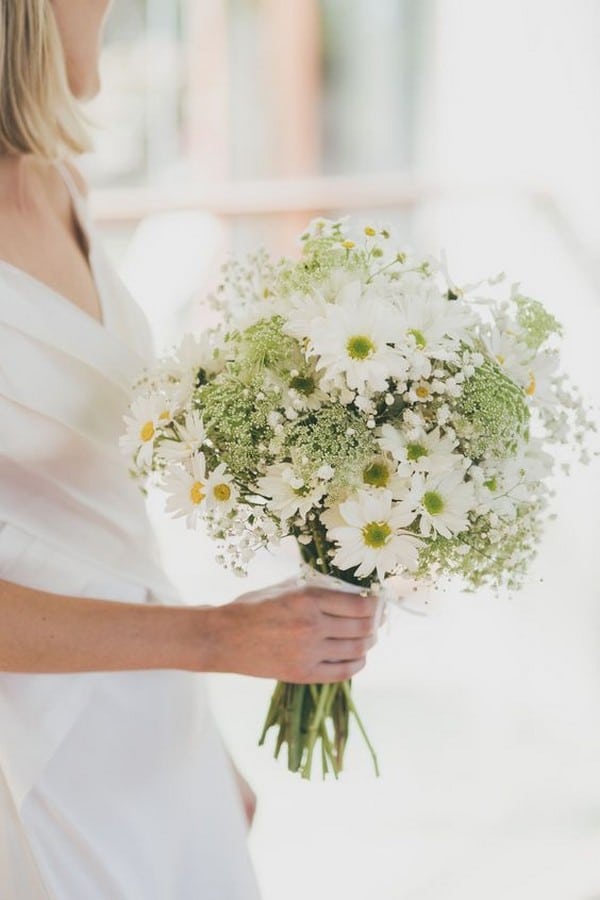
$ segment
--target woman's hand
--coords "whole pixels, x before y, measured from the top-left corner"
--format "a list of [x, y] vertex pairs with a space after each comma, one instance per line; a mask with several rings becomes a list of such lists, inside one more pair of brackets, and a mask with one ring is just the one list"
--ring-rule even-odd
[[349, 679], [364, 667], [367, 653], [377, 641], [379, 603], [377, 598], [305, 586], [296, 579], [243, 595], [232, 603], [211, 610], [211, 649], [210, 670], [259, 676], [294, 683], [328, 683]]

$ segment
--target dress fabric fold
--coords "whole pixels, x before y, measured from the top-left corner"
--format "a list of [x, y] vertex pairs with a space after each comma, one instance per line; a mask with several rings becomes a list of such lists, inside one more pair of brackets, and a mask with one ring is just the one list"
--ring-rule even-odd
[[[204, 675], [176, 671], [110, 672], [26, 675], [0, 672], [0, 900], [251, 900], [259, 897], [247, 850], [244, 818], [231, 767], [209, 707]], [[117, 444], [132, 382], [152, 357], [150, 332], [142, 312], [127, 293], [99, 248], [83, 203], [63, 169], [75, 213], [88, 240], [90, 265], [102, 305], [102, 324], [30, 275], [0, 260], [0, 579], [52, 593], [143, 603], [181, 603], [160, 565], [158, 549], [139, 488], [133, 481]]]

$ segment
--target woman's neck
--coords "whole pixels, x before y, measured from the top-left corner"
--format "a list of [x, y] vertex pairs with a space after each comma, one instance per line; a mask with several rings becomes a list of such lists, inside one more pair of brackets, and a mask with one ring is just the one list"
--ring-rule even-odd
[[39, 191], [42, 184], [40, 162], [31, 156], [24, 155], [18, 156], [0, 155], [0, 202], [4, 207], [11, 206], [17, 209], [27, 209], [34, 205], [39, 197]]

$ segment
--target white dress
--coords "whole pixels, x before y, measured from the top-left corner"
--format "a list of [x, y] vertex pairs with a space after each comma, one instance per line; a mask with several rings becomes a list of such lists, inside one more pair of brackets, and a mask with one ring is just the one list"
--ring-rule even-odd
[[[203, 675], [183, 672], [151, 670], [138, 672], [63, 674], [0, 674], [0, 900], [256, 900], [258, 893], [246, 846], [246, 825], [233, 774], [209, 708]], [[61, 170], [90, 247], [90, 262], [102, 305], [103, 325], [39, 281], [7, 263], [0, 261], [0, 579], [55, 593], [138, 602], [178, 603], [178, 597], [157, 563], [157, 553], [141, 493], [131, 479], [117, 443], [130, 384], [151, 355], [147, 322], [111, 269], [89, 226], [86, 210], [66, 171]]]

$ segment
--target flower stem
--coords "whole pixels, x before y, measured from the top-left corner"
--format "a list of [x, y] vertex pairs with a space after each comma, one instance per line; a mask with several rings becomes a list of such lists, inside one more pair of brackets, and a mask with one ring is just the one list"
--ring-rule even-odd
[[312, 693], [313, 699], [318, 695], [318, 701], [310, 723], [308, 731], [307, 750], [307, 756], [302, 773], [302, 778], [310, 779], [313, 751], [317, 738], [325, 726], [325, 719], [324, 715], [332, 685], [321, 685]]
[[354, 716], [372, 757], [376, 775], [379, 778], [380, 774], [377, 757], [373, 747], [369, 739], [363, 724], [352, 699], [350, 687], [350, 682], [346, 681], [342, 685], [348, 704], [350, 710]]

